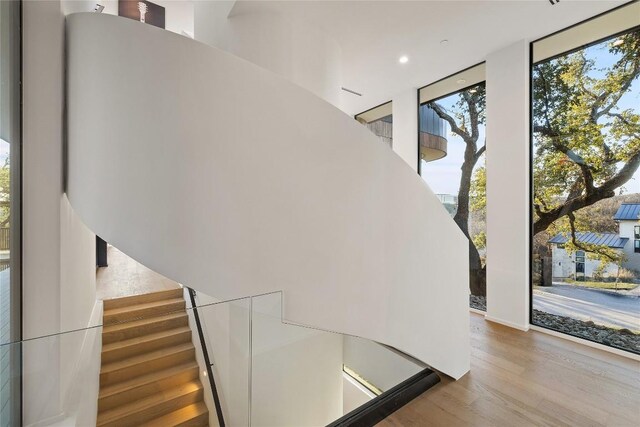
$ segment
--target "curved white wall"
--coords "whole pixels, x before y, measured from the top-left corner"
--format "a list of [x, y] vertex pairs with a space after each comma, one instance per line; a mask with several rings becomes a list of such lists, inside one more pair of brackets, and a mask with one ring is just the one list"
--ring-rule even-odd
[[341, 49], [338, 42], [310, 24], [291, 20], [281, 14], [273, 12], [245, 13], [229, 13], [235, 2], [230, 1], [214, 2], [195, 2], [195, 39], [227, 51], [280, 75], [300, 86], [314, 93], [339, 108], [341, 107], [342, 66], [341, 57]]
[[92, 230], [153, 270], [222, 300], [277, 290], [284, 290], [283, 317], [288, 321], [367, 338], [391, 345], [458, 379], [469, 370], [469, 334], [467, 241], [432, 192], [410, 167], [364, 127], [329, 104], [279, 76], [218, 49], [127, 19], [90, 13], [72, 15], [67, 19], [68, 85], [68, 194], [74, 208]]

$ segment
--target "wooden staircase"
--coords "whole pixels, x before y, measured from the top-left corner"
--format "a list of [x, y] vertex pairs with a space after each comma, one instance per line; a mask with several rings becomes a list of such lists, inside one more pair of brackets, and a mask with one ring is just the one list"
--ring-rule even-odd
[[97, 426], [207, 426], [209, 419], [208, 410], [203, 400], [203, 386], [199, 378], [199, 367], [196, 361], [182, 290], [178, 288], [148, 294], [105, 300], [103, 324], [101, 366]]

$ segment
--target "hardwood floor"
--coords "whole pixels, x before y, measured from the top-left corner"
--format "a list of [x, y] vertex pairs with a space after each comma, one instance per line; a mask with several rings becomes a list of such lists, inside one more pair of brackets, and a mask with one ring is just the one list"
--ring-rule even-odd
[[180, 288], [177, 283], [147, 268], [126, 255], [114, 247], [109, 245], [108, 250], [108, 267], [100, 267], [97, 271], [97, 280], [96, 293], [97, 299], [104, 300]]
[[471, 313], [471, 345], [472, 349], [471, 372], [457, 382], [442, 375], [443, 381], [377, 425], [381, 427], [398, 426], [636, 426], [640, 426], [640, 362], [619, 356], [535, 331], [523, 332], [484, 320], [483, 316]]

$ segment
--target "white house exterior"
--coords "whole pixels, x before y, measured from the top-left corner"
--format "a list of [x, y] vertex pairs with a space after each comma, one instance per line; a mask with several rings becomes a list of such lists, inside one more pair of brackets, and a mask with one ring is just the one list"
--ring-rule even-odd
[[629, 242], [623, 249], [627, 259], [623, 266], [628, 269], [640, 272], [640, 203], [628, 204], [622, 204], [614, 216], [614, 220], [618, 221], [619, 225], [619, 232], [620, 236], [629, 238]]
[[[625, 258], [621, 266], [628, 270], [635, 270], [640, 277], [640, 203], [623, 203], [613, 217], [619, 224], [619, 234], [609, 233], [583, 232], [576, 233], [577, 242], [606, 246], [619, 252], [624, 252]], [[600, 265], [600, 260], [591, 258], [583, 251], [577, 251], [570, 253], [565, 249], [565, 245], [571, 236], [559, 234], [549, 240], [552, 257], [552, 274], [554, 280], [560, 279], [593, 278]], [[618, 266], [614, 263], [608, 263], [602, 272], [602, 277], [615, 277], [618, 273]]]

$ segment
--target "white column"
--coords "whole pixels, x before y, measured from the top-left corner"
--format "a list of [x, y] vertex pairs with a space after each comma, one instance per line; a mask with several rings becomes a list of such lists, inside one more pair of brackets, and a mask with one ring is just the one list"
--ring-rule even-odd
[[487, 56], [487, 129], [487, 188], [487, 319], [523, 330], [529, 329], [529, 203], [529, 162], [530, 158], [529, 123], [529, 43], [523, 40]]
[[392, 101], [393, 127], [392, 138], [393, 136], [393, 149], [399, 156], [403, 158], [412, 169], [417, 171], [417, 165], [418, 157], [417, 153], [418, 147], [418, 109], [417, 88], [411, 88], [394, 97]]

